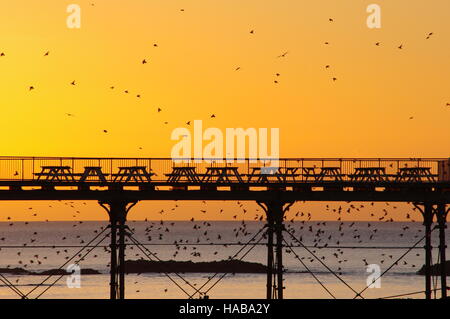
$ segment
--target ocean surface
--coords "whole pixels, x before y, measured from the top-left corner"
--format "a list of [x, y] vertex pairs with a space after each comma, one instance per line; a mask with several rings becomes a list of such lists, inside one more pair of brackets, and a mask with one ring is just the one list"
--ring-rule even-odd
[[[310, 253], [288, 234], [283, 236], [290, 247], [284, 247], [283, 262], [286, 269], [284, 298], [352, 298], [368, 285], [368, 276], [377, 276], [370, 270], [379, 267], [381, 274], [386, 270], [411, 247], [418, 242], [417, 246], [381, 277], [379, 288], [368, 288], [363, 294], [363, 298], [379, 298], [424, 291], [424, 277], [416, 274], [424, 262], [424, 227], [420, 222], [356, 222], [286, 221], [287, 230], [308, 247]], [[106, 222], [80, 222], [0, 222], [0, 268], [13, 268], [18, 267], [31, 271], [42, 271], [57, 268], [67, 263], [63, 268], [83, 257], [79, 264], [82, 269], [90, 268], [100, 271], [101, 275], [80, 275], [79, 288], [70, 288], [67, 283], [68, 276], [52, 276], [43, 285], [34, 289], [35, 285], [42, 282], [48, 276], [4, 274], [20, 291], [32, 298], [109, 298], [109, 255], [108, 251], [109, 240]], [[129, 221], [128, 225], [133, 237], [147, 249], [141, 249], [127, 239], [126, 259], [146, 259], [149, 255], [162, 260], [205, 261], [223, 260], [235, 255], [247, 242], [261, 230], [257, 237], [237, 255], [236, 260], [245, 255], [242, 260], [265, 264], [267, 256], [266, 241], [262, 236], [265, 230], [263, 222], [221, 221]], [[190, 285], [205, 293], [211, 298], [265, 298], [266, 274], [229, 274], [217, 281], [223, 274], [218, 274], [203, 287], [204, 283], [214, 274], [194, 273], [179, 274], [188, 284], [174, 274], [169, 274], [182, 288], [177, 287], [165, 274], [126, 274], [126, 298], [187, 298], [191, 294], [195, 299], [199, 296]], [[14, 291], [0, 283], [0, 298], [19, 298]], [[433, 231], [433, 264], [438, 261], [438, 230]], [[89, 252], [85, 257], [86, 249], [79, 253], [80, 249], [97, 236], [93, 246], [103, 239], [96, 248], [91, 247]], [[305, 268], [300, 259], [328, 290], [328, 293]], [[424, 298], [424, 293], [404, 296], [408, 298]], [[436, 279], [432, 286], [439, 288], [440, 282]], [[333, 271], [337, 275], [332, 274], [323, 264]], [[371, 264], [379, 265], [368, 269]], [[321, 260], [322, 265], [312, 254]]]

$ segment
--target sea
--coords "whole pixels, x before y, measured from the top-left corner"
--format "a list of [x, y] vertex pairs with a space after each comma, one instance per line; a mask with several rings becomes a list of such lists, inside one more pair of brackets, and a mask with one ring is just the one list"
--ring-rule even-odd
[[[424, 276], [416, 274], [424, 262], [424, 226], [418, 222], [392, 222], [286, 221], [283, 252], [284, 278], [284, 298], [353, 298], [364, 289], [361, 298], [424, 298]], [[107, 221], [49, 222], [0, 222], [0, 268], [20, 268], [35, 272], [53, 269], [94, 269], [101, 273], [92, 275], [51, 276], [3, 273], [4, 278], [16, 286], [16, 291], [4, 283], [0, 282], [0, 298], [21, 298], [24, 294], [28, 298], [109, 298], [109, 230]], [[264, 221], [167, 221], [128, 221], [128, 232], [134, 241], [127, 239], [126, 260], [141, 259], [191, 261], [219, 261], [231, 258], [266, 264], [267, 252]], [[199, 298], [205, 296], [211, 298], [266, 298], [266, 274], [162, 273], [126, 274], [125, 289], [125, 298]], [[432, 232], [433, 264], [438, 262], [438, 228]], [[440, 279], [436, 276], [433, 280], [433, 297], [440, 297]]]

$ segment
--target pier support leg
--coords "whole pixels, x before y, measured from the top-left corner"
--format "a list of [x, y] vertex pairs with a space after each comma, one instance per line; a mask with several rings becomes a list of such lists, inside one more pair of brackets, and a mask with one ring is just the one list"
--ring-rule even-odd
[[125, 246], [125, 221], [123, 220], [119, 222], [119, 262], [118, 266], [119, 274], [119, 299], [125, 299]]
[[445, 299], [447, 297], [446, 264], [446, 244], [445, 237], [446, 221], [447, 213], [445, 204], [438, 204], [436, 214], [439, 230], [439, 240], [440, 262], [440, 267], [441, 289], [441, 298]]
[[283, 256], [282, 252], [283, 246], [283, 229], [284, 231], [283, 219], [284, 213], [282, 209], [277, 207], [277, 213], [274, 212], [276, 216], [275, 223], [276, 245], [276, 262], [277, 270], [276, 268], [277, 276], [277, 291], [278, 299], [283, 299], [283, 291], [284, 287], [283, 282]]
[[431, 291], [432, 287], [431, 278], [431, 270], [432, 256], [431, 233], [431, 229], [433, 218], [433, 209], [432, 204], [428, 203], [424, 203], [424, 209], [423, 213], [425, 230], [425, 271], [425, 299], [431, 299]]
[[115, 220], [110, 220], [110, 227], [111, 231], [110, 238], [111, 238], [110, 247], [110, 299], [116, 299], [117, 293], [117, 241], [116, 237], [117, 231], [117, 224]]
[[[98, 203], [109, 213], [111, 233], [111, 242], [110, 247], [111, 251], [110, 255], [111, 259], [110, 264], [110, 299], [125, 299], [125, 252], [126, 246], [125, 241], [126, 221], [126, 217], [129, 211], [137, 202], [132, 202], [124, 200], [105, 200]], [[119, 239], [117, 243], [117, 233], [118, 231]]]
[[273, 254], [273, 242], [274, 224], [273, 219], [269, 216], [267, 216], [267, 236], [268, 240], [267, 247], [267, 273], [266, 298], [268, 299], [272, 299], [272, 294], [273, 284], [272, 280], [273, 272], [273, 267], [274, 263], [273, 259], [274, 255]]
[[[258, 204], [265, 210], [267, 218], [267, 223], [266, 227], [268, 228], [267, 235], [268, 242], [267, 245], [267, 276], [266, 295], [267, 299], [283, 299], [283, 291], [284, 287], [283, 282], [283, 234], [284, 226], [283, 224], [284, 214], [293, 203], [289, 202], [285, 208], [285, 202], [277, 200], [275, 201], [270, 201]], [[275, 257], [274, 254], [274, 235], [276, 239], [275, 248]]]

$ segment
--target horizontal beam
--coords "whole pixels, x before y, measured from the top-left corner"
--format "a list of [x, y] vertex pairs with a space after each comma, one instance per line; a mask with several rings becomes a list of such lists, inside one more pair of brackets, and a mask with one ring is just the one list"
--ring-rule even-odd
[[105, 201], [118, 198], [129, 201], [154, 200], [216, 200], [233, 201], [237, 200], [260, 201], [274, 200], [291, 201], [353, 201], [376, 202], [425, 202], [429, 201], [441, 203], [450, 203], [450, 192], [445, 193], [441, 192], [426, 192], [417, 190], [403, 191], [386, 191], [382, 192], [370, 191], [359, 192], [327, 190], [302, 192], [303, 191], [281, 191], [277, 190], [259, 191], [252, 191], [246, 190], [242, 191], [192, 190], [179, 190], [175, 191], [167, 190], [141, 191], [132, 191], [124, 190], [120, 191], [112, 190], [99, 191], [91, 190], [78, 190], [74, 191], [66, 190], [48, 190], [16, 191], [12, 190], [10, 191], [0, 191], [0, 200], [10, 201], [31, 200], [96, 200]]

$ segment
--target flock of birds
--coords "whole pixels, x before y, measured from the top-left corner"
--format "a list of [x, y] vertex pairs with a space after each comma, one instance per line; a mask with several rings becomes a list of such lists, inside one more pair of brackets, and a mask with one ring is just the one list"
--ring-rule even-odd
[[[282, 75], [278, 72], [274, 74], [275, 78], [273, 81], [275, 84], [279, 84], [279, 77]], [[286, 58], [289, 52], [290, 51], [286, 51], [275, 57], [278, 58]], [[434, 34], [433, 32], [429, 32], [424, 39], [429, 40]], [[36, 89], [36, 85], [28, 85], [28, 91], [32, 91]], [[141, 59], [141, 64], [144, 65], [148, 63], [148, 58]], [[76, 80], [73, 80], [68, 84], [75, 87], [77, 84]], [[45, 57], [50, 57], [50, 51], [46, 51], [43, 55]], [[396, 49], [403, 50], [404, 48], [404, 44], [400, 44]], [[123, 94], [130, 94], [130, 90], [127, 89], [123, 90]], [[331, 69], [331, 64], [324, 65], [326, 70]], [[0, 57], [6, 57], [6, 52], [0, 52]], [[337, 76], [332, 76], [331, 79], [334, 82], [338, 80]], [[375, 42], [375, 46], [379, 47], [383, 44], [380, 42]], [[69, 117], [73, 117], [76, 115], [72, 113], [65, 113]], [[331, 23], [335, 23], [334, 17], [327, 20]], [[238, 71], [242, 70], [241, 66], [238, 66], [233, 70]], [[252, 35], [255, 35], [255, 30], [253, 29], [248, 32]], [[155, 48], [159, 47], [158, 43], [154, 43], [151, 45]], [[103, 129], [102, 132], [106, 134], [109, 132], [108, 129]], [[141, 98], [141, 94], [137, 93], [135, 98]], [[158, 113], [162, 112], [162, 108], [158, 107], [157, 110]], [[330, 42], [326, 41], [325, 40], [324, 45], [330, 45]], [[215, 118], [215, 114], [211, 114], [209, 118]], [[410, 116], [408, 120], [413, 120], [415, 116]], [[108, 87], [112, 90], [116, 89], [115, 86]], [[450, 106], [450, 102], [446, 102], [446, 106]], [[167, 121], [163, 121], [165, 125], [170, 123]], [[190, 121], [184, 122], [188, 125], [190, 125]], [[180, 9], [180, 11], [184, 12], [184, 9]], [[142, 147], [138, 148], [142, 150]], [[93, 7], [94, 3], [91, 4]]]
[[[261, 227], [265, 220], [265, 213], [260, 209], [238, 201], [237, 206], [229, 208], [218, 208], [215, 212], [227, 219], [236, 221], [231, 231], [219, 227], [220, 233], [214, 221], [198, 220], [193, 217], [182, 223], [172, 220], [177, 217], [176, 211], [185, 211], [177, 200], [172, 207], [155, 211], [153, 215], [160, 215], [160, 220], [129, 221], [130, 232], [144, 245], [148, 244], [157, 246], [148, 246], [155, 256], [164, 255], [161, 259], [202, 261], [211, 260], [230, 259], [232, 254], [255, 235], [255, 222]], [[311, 213], [297, 210], [294, 205], [284, 217], [286, 230], [310, 248], [322, 260], [330, 265], [339, 276], [344, 274], [345, 266], [351, 258], [345, 246], [362, 247], [380, 239], [380, 222], [391, 223], [395, 221], [391, 214], [399, 215], [397, 206], [385, 202], [385, 207], [374, 207], [375, 203], [361, 204], [349, 203], [337, 206], [326, 204], [324, 212], [334, 217], [334, 221], [314, 221]], [[19, 226], [18, 232], [27, 239], [16, 251], [16, 262], [12, 264], [12, 258], [8, 258], [10, 263], [5, 267], [11, 269], [17, 267], [24, 269], [43, 268], [46, 262], [60, 260], [61, 264], [70, 259], [79, 248], [69, 247], [73, 245], [83, 246], [94, 236], [103, 230], [105, 225], [89, 232], [83, 231], [84, 222], [79, 220], [81, 211], [89, 209], [86, 202], [60, 201], [72, 214], [73, 221], [71, 225], [72, 231], [64, 231], [59, 238], [52, 238], [54, 244], [49, 244], [48, 234], [49, 228], [44, 228], [43, 234], [38, 227], [34, 228], [30, 222], [15, 222], [9, 215], [0, 227], [11, 227], [10, 232], [3, 232], [11, 235], [12, 242], [16, 242], [13, 227]], [[361, 267], [374, 263], [390, 265], [398, 256], [394, 253], [388, 253], [382, 249], [378, 259], [372, 256], [370, 261], [367, 256], [360, 256]], [[87, 258], [108, 261], [109, 243], [105, 241], [101, 247], [92, 252]], [[147, 259], [127, 238], [127, 259]], [[368, 208], [373, 211], [370, 215], [371, 221], [363, 222], [350, 222], [352, 216]], [[421, 230], [413, 234], [406, 222], [403, 228], [396, 229], [399, 240], [406, 235], [416, 239], [421, 237]], [[314, 264], [317, 260], [297, 246], [294, 251], [304, 260]], [[11, 241], [3, 235], [0, 239], [0, 253], [8, 251], [4, 246], [10, 245]], [[35, 208], [29, 207], [28, 212], [30, 219], [43, 217]], [[203, 201], [204, 207], [200, 208], [199, 214], [204, 215], [208, 214], [207, 202]], [[402, 260], [402, 265], [416, 269], [415, 264]], [[409, 211], [404, 217], [409, 221], [415, 222]], [[292, 247], [284, 246], [286, 254], [292, 254]], [[59, 210], [58, 205], [48, 205], [48, 209]], [[295, 242], [285, 233], [285, 238], [295, 246]], [[41, 245], [47, 248], [37, 250], [31, 247]], [[15, 278], [15, 284], [20, 284], [22, 276]], [[84, 260], [82, 252], [76, 257], [81, 258], [81, 266]], [[26, 232], [26, 227], [30, 228], [31, 234]], [[134, 292], [142, 292], [141, 287]], [[103, 249], [103, 257], [99, 249]], [[163, 292], [169, 291], [167, 286]], [[138, 279], [135, 284], [140, 284]]]

